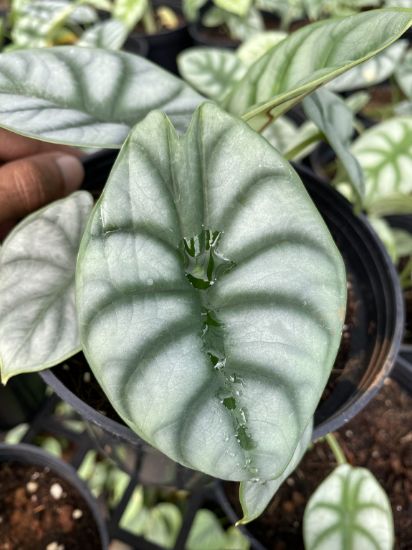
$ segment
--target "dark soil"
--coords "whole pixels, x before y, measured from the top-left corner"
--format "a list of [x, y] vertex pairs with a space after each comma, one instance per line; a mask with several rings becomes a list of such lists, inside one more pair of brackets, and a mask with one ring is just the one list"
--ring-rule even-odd
[[100, 538], [94, 519], [84, 499], [73, 487], [48, 468], [27, 465], [17, 462], [0, 463], [0, 550], [73, 550], [79, 548], [83, 550], [101, 550]]
[[[350, 464], [369, 468], [387, 492], [391, 501], [395, 524], [396, 550], [412, 550], [412, 397], [405, 393], [396, 382], [388, 380], [382, 390], [363, 412], [336, 434]], [[321, 442], [316, 444], [307, 454], [296, 471], [281, 487], [262, 517], [248, 525], [249, 531], [270, 550], [303, 549], [302, 528], [303, 513], [308, 499], [317, 487], [336, 466], [334, 458], [326, 443]], [[226, 484], [227, 493], [240, 518], [237, 484]]]

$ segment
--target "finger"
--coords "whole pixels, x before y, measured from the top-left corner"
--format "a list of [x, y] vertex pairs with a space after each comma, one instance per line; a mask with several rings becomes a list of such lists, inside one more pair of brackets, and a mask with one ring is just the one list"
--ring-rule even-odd
[[67, 146], [48, 143], [22, 136], [0, 128], [0, 161], [6, 162], [34, 155], [52, 151], [60, 151], [79, 157], [83, 155], [81, 151], [75, 148]]
[[59, 153], [46, 153], [8, 163], [0, 168], [0, 224], [6, 221], [17, 219], [39, 208], [52, 201], [69, 194], [80, 186], [84, 176], [84, 170], [80, 161], [75, 157]]

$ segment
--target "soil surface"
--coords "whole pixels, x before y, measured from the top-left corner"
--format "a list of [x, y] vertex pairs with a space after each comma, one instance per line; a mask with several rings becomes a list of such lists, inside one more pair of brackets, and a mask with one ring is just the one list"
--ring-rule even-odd
[[[412, 550], [412, 397], [402, 390], [396, 382], [387, 380], [382, 390], [367, 408], [336, 435], [350, 464], [369, 468], [387, 492], [391, 502], [395, 522], [396, 550]], [[302, 520], [306, 503], [317, 487], [337, 465], [327, 443], [322, 442], [316, 444], [305, 456], [303, 461], [294, 473], [281, 487], [264, 514], [257, 520], [248, 525], [249, 531], [270, 550], [303, 550], [302, 527]], [[226, 484], [227, 493], [240, 518], [240, 510], [238, 502], [238, 490], [236, 484]]]
[[101, 550], [100, 537], [93, 517], [83, 497], [72, 487], [48, 468], [26, 465], [18, 462], [0, 463], [0, 550], [73, 550], [79, 548], [83, 550]]

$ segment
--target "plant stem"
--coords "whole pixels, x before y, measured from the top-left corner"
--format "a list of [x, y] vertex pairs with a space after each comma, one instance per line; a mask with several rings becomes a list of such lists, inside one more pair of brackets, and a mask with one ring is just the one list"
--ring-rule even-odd
[[157, 30], [157, 27], [154, 15], [153, 9], [151, 5], [150, 0], [147, 5], [147, 7], [143, 15], [142, 22], [146, 33], [150, 35], [151, 34], [155, 34]]
[[335, 436], [331, 433], [330, 433], [325, 436], [325, 439], [329, 446], [335, 458], [338, 465], [346, 464], [347, 462], [345, 455], [339, 443]]
[[307, 147], [313, 143], [322, 139], [322, 135], [321, 133], [317, 133], [317, 134], [311, 136], [294, 147], [285, 153], [284, 152], [284, 157], [288, 160], [292, 160]]

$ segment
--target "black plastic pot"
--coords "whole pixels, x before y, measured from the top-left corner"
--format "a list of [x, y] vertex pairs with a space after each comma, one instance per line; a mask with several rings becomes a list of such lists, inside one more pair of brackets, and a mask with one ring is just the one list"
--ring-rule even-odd
[[[400, 353], [397, 359], [395, 367], [391, 376], [399, 383], [412, 395], [412, 343], [404, 341], [401, 346]], [[404, 230], [412, 234], [412, 215], [393, 215], [386, 218], [389, 223], [392, 227]], [[405, 309], [406, 318], [405, 320], [407, 325], [412, 325], [412, 312], [409, 304], [407, 302]]]
[[[392, 369], [399, 349], [403, 330], [403, 302], [396, 271], [383, 246], [364, 216], [355, 217], [351, 205], [331, 187], [323, 182], [304, 166], [296, 166], [297, 170], [313, 200], [323, 216], [343, 255], [352, 284], [357, 307], [357, 323], [353, 330], [349, 360], [331, 395], [316, 410], [314, 439], [339, 428], [361, 411], [377, 392]], [[115, 438], [137, 445], [142, 442], [126, 425], [106, 417], [80, 399], [61, 382], [52, 369], [42, 372], [42, 377], [64, 401], [68, 402], [81, 416]], [[105, 183], [117, 152], [102, 151], [85, 160], [86, 179], [84, 187], [97, 194]]]
[[124, 44], [122, 49], [127, 52], [144, 57], [148, 57], [149, 48], [147, 42], [144, 38], [140, 38], [134, 35], [129, 35], [125, 43]]
[[233, 39], [227, 35], [218, 31], [203, 26], [201, 22], [206, 12], [214, 5], [212, 1], [208, 0], [199, 10], [198, 19], [188, 25], [188, 32], [195, 46], [200, 46], [213, 47], [234, 50], [242, 43], [238, 40]]
[[[147, 56], [150, 60], [171, 72], [178, 74], [176, 59], [178, 54], [185, 49], [194, 44], [188, 32], [188, 25], [184, 21], [178, 28], [168, 31], [164, 31], [151, 35], [145, 34], [135, 31], [131, 33], [130, 38], [136, 40], [143, 42], [147, 45]], [[183, 17], [181, 3], [174, 0], [154, 0], [153, 3], [154, 8], [162, 5], [170, 7], [178, 16]]]
[[84, 482], [79, 478], [75, 469], [62, 461], [39, 448], [34, 446], [25, 444], [13, 445], [0, 444], [0, 462], [18, 462], [23, 464], [49, 468], [74, 488], [75, 491], [81, 495], [88, 507], [95, 522], [100, 538], [100, 546], [98, 550], [106, 550], [109, 544], [109, 540], [105, 522], [96, 502]]
[[46, 399], [45, 391], [46, 386], [38, 374], [26, 374], [10, 379], [5, 387], [0, 384], [0, 431], [6, 431], [22, 423], [30, 421], [36, 413], [38, 413]]

